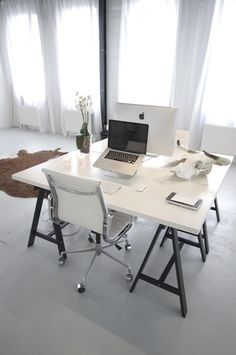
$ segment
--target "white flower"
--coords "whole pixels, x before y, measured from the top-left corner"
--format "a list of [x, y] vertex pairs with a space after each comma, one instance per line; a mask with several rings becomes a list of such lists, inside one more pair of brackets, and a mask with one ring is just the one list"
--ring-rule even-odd
[[79, 95], [79, 92], [76, 92], [75, 101], [75, 107], [78, 111], [80, 110], [82, 115], [83, 121], [84, 124], [85, 122], [88, 126], [90, 116], [91, 104], [91, 99], [90, 95], [83, 96]]

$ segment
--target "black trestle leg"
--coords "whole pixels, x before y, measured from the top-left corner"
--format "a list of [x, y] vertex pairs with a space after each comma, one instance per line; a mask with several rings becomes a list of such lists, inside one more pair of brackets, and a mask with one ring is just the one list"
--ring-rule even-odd
[[203, 240], [203, 239], [201, 231], [200, 231], [197, 237], [198, 237], [199, 246], [201, 253], [203, 263], [204, 261], [205, 263], [206, 257], [206, 251], [205, 246]]
[[171, 228], [172, 234], [172, 240], [173, 248], [175, 259], [175, 265], [177, 281], [179, 293], [181, 312], [182, 316], [185, 317], [187, 313], [187, 305], [183, 278], [182, 267], [180, 255], [179, 243], [178, 238], [177, 232], [175, 229]]
[[[65, 247], [62, 234], [61, 230], [61, 226], [58, 224], [53, 223], [53, 227], [55, 232], [55, 235], [57, 243], [56, 243], [57, 245], [59, 254], [60, 254], [65, 251]], [[65, 258], [68, 256], [64, 255], [64, 259]]]
[[218, 201], [216, 197], [214, 201], [216, 215], [217, 219], [217, 222], [220, 222], [220, 213], [219, 212]]
[[43, 189], [39, 189], [36, 204], [35, 210], [33, 218], [32, 226], [31, 227], [30, 234], [28, 242], [28, 247], [32, 246], [34, 243], [35, 238], [37, 230], [39, 219], [43, 202], [45, 193], [45, 190]]
[[207, 255], [209, 252], [209, 247], [208, 234], [206, 220], [203, 225], [203, 237], [205, 245], [205, 250]]
[[157, 230], [155, 234], [147, 252], [142, 263], [134, 281], [130, 289], [131, 294], [132, 293], [138, 281], [139, 277], [139, 276], [142, 272], [151, 253], [156, 243], [158, 237], [163, 228], [163, 225], [159, 225]]
[[166, 231], [161, 241], [160, 246], [161, 247], [162, 247], [165, 241], [168, 237], [169, 231], [170, 231], [170, 227], [167, 227]]

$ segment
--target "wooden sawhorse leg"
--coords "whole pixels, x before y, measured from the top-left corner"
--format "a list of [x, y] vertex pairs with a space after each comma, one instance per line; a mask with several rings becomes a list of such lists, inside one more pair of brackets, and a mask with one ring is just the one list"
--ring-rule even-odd
[[[194, 236], [198, 238], [198, 242], [188, 239], [179, 236], [178, 238], [180, 242], [184, 242], [186, 244], [199, 248], [201, 253], [203, 263], [206, 259], [206, 256], [209, 252], [209, 246], [207, 229], [206, 220], [203, 225], [202, 230], [197, 234], [188, 233], [181, 230], [177, 230], [178, 233], [178, 231], [190, 235]], [[166, 240], [167, 239], [172, 239], [171, 227], [167, 227], [166, 231], [164, 235], [160, 244], [161, 248]]]
[[34, 243], [37, 232], [37, 229], [41, 212], [43, 202], [46, 191], [46, 190], [40, 188], [38, 192], [38, 195], [35, 208], [33, 219], [28, 242], [28, 247], [32, 246]]
[[213, 209], [216, 213], [217, 222], [220, 222], [220, 215], [218, 203], [217, 196], [214, 200], [214, 204], [211, 208], [212, 211]]
[[[45, 195], [48, 191], [44, 189], [39, 188], [39, 190], [35, 208], [30, 234], [28, 242], [28, 247], [30, 247], [34, 244], [35, 238], [36, 237], [46, 240], [57, 245], [59, 254], [65, 250], [64, 239], [63, 241], [62, 233], [56, 232], [55, 227], [55, 225], [53, 225], [53, 229], [50, 233], [46, 234], [42, 233], [37, 230], [40, 216], [43, 202]], [[62, 224], [62, 226], [56, 226], [58, 232], [58, 228], [62, 229], [65, 225], [66, 224]]]
[[[180, 251], [185, 243], [179, 242], [178, 237], [177, 231], [173, 228], [168, 229], [172, 232], [172, 236], [173, 254], [170, 259], [161, 275], [159, 279], [156, 279], [147, 275], [142, 272], [156, 243], [157, 240], [163, 228], [166, 228], [160, 224], [155, 234], [147, 252], [144, 258], [139, 270], [129, 292], [133, 292], [134, 288], [135, 288], [138, 281], [140, 279], [161, 288], [166, 290], [179, 296], [180, 301], [181, 313], [184, 318], [187, 313], [187, 305], [185, 293], [184, 283], [181, 260], [180, 255]], [[170, 285], [165, 282], [166, 278], [168, 275], [173, 265], [175, 264], [177, 283], [178, 287], [177, 288]]]

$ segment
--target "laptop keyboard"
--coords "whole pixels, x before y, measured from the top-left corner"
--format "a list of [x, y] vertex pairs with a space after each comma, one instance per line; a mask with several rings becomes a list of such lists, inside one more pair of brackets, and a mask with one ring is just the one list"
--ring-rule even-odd
[[137, 159], [138, 159], [139, 155], [131, 154], [129, 153], [119, 152], [111, 150], [106, 154], [105, 158], [118, 161], [127, 163], [132, 164], [134, 164]]

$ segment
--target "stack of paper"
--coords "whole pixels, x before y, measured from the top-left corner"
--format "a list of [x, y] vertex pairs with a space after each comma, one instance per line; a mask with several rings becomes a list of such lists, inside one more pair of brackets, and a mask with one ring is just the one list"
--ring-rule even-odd
[[182, 194], [174, 192], [171, 193], [171, 194], [167, 196], [166, 200], [168, 203], [176, 205], [182, 207], [194, 210], [197, 210], [200, 206], [202, 202], [202, 199], [199, 198], [195, 196], [195, 197]]

